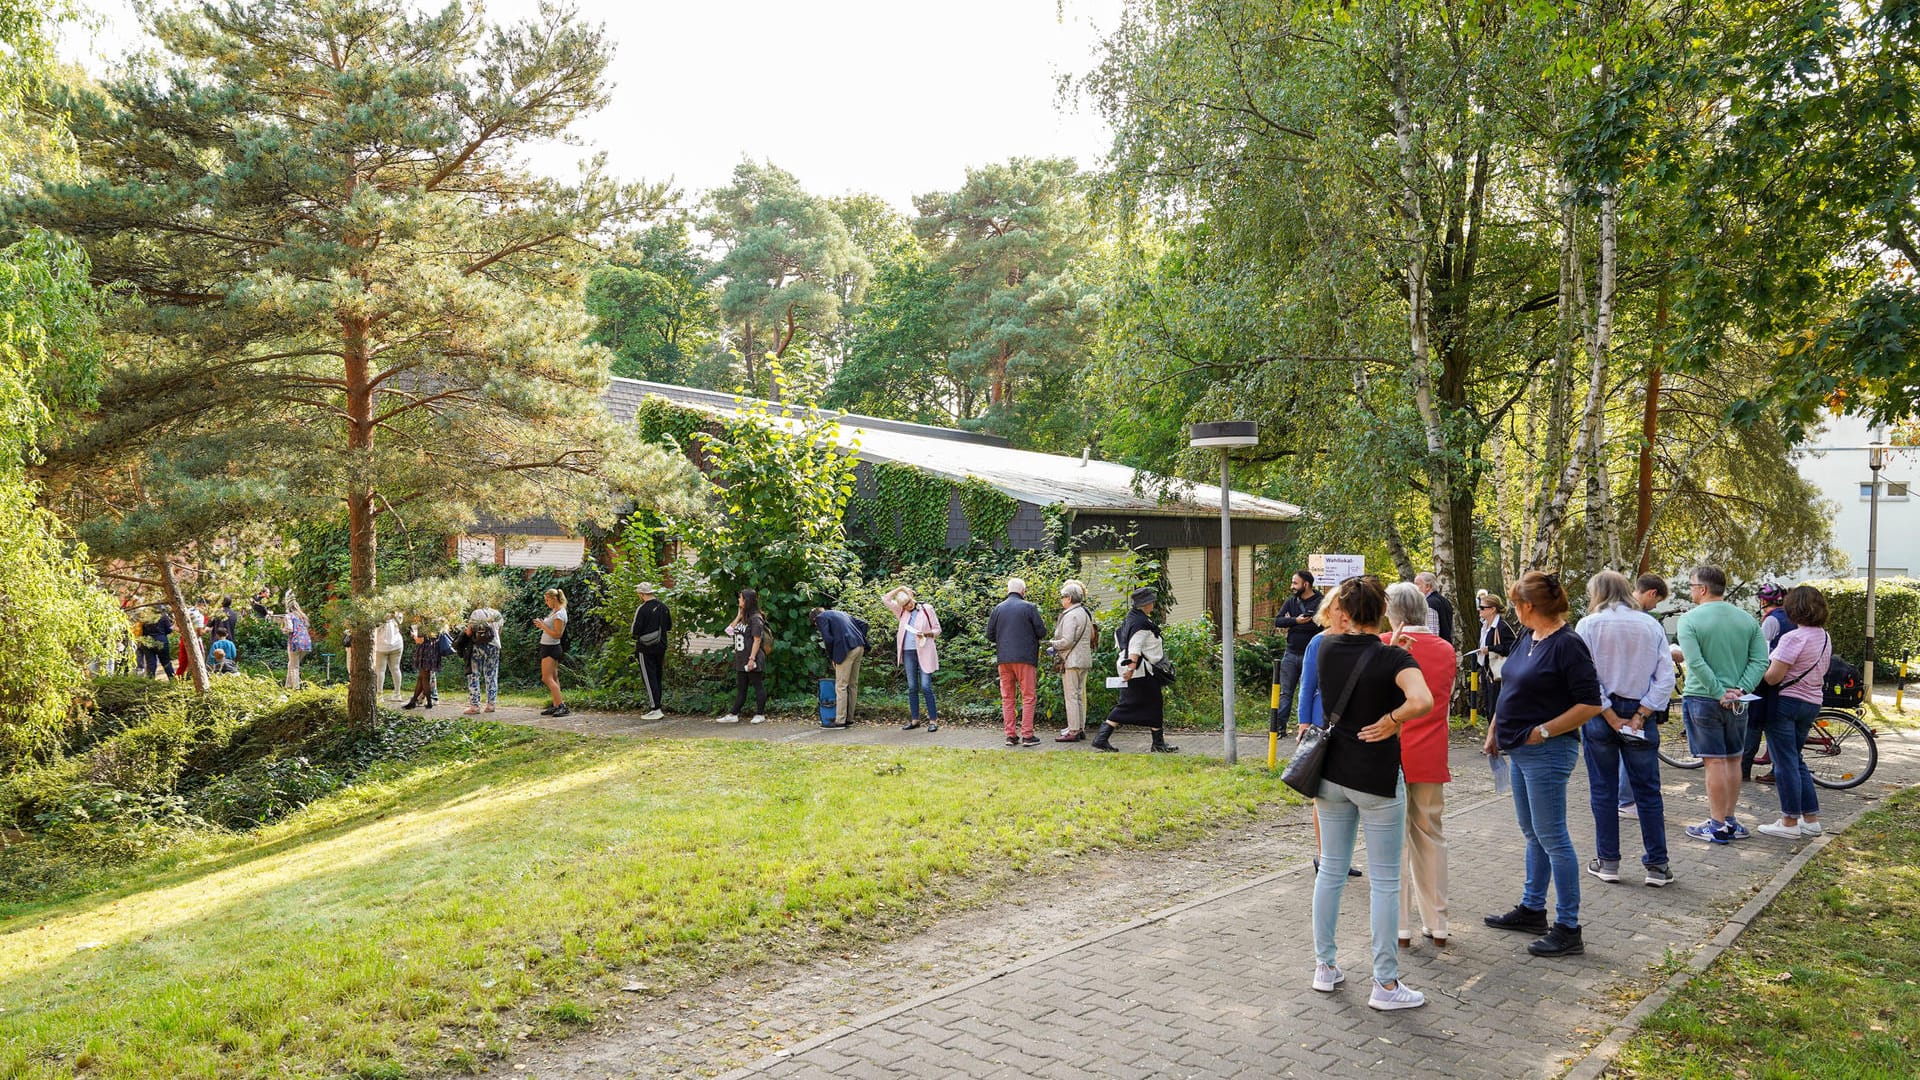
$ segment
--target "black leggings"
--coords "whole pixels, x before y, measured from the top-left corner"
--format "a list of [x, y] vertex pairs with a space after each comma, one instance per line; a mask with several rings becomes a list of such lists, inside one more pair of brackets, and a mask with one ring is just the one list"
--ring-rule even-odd
[[137, 669], [148, 678], [154, 678], [157, 672], [163, 669], [169, 678], [174, 677], [173, 651], [164, 645], [156, 647], [141, 646], [137, 651]]
[[730, 713], [737, 715], [744, 705], [749, 685], [753, 686], [756, 697], [756, 713], [764, 715], [766, 708], [767, 694], [764, 678], [764, 671], [756, 669], [752, 671], [736, 671], [736, 689]]

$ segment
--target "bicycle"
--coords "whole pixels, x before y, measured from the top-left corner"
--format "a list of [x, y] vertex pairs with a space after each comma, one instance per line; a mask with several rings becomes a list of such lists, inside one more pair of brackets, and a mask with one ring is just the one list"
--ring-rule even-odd
[[[1822, 708], [1809, 730], [1802, 754], [1814, 784], [1832, 790], [1847, 790], [1863, 784], [1877, 768], [1877, 734], [1864, 720], [1864, 710], [1827, 706]], [[1698, 769], [1705, 763], [1683, 741], [1679, 744], [1662, 744], [1658, 750], [1659, 758], [1671, 768]], [[1769, 754], [1755, 759], [1755, 765], [1771, 764]]]

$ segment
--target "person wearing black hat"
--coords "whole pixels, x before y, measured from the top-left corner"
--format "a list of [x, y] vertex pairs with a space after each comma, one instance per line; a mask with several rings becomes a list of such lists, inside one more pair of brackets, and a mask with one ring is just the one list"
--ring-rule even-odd
[[1109, 740], [1120, 725], [1147, 726], [1151, 734], [1150, 753], [1174, 753], [1179, 749], [1165, 742], [1163, 686], [1166, 680], [1165, 658], [1160, 629], [1151, 617], [1158, 602], [1154, 589], [1142, 587], [1131, 594], [1132, 608], [1115, 635], [1119, 676], [1126, 681], [1120, 697], [1090, 744], [1096, 751], [1117, 752]]

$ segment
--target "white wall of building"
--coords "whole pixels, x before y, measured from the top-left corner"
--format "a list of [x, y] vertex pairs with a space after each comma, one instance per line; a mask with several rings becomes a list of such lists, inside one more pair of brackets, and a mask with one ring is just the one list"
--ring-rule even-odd
[[[1832, 523], [1832, 540], [1851, 560], [1846, 576], [1866, 575], [1870, 504], [1867, 496], [1872, 476], [1866, 447], [1881, 434], [1860, 417], [1843, 416], [1833, 418], [1794, 454], [1799, 473], [1837, 507]], [[1881, 576], [1909, 576], [1920, 572], [1920, 492], [1910, 493], [1909, 484], [1920, 488], [1920, 447], [1889, 447], [1881, 477], [1882, 485], [1877, 536], [1877, 565]], [[1811, 568], [1794, 576], [1794, 581], [1827, 575], [1825, 569]]]
[[[504, 559], [497, 561], [499, 565], [527, 568], [542, 567], [562, 569], [577, 569], [585, 560], [585, 540], [581, 538], [507, 536], [498, 539], [503, 541]], [[497, 563], [496, 536], [469, 533], [458, 538], [457, 550], [460, 561], [493, 564]]]

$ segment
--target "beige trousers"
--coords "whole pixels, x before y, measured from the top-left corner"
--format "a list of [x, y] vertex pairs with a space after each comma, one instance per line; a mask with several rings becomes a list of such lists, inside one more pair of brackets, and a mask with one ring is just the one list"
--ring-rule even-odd
[[1079, 732], [1084, 730], [1086, 711], [1086, 687], [1090, 671], [1086, 668], [1067, 668], [1062, 671], [1061, 678], [1068, 732]]
[[849, 651], [845, 659], [834, 666], [834, 674], [836, 694], [836, 722], [842, 724], [851, 723], [858, 696], [859, 671], [865, 652], [865, 648], [856, 648]]
[[1448, 896], [1447, 845], [1443, 832], [1444, 783], [1408, 783], [1407, 789], [1406, 841], [1403, 850], [1399, 937], [1412, 939], [1414, 904], [1418, 903], [1423, 925], [1437, 940], [1449, 937], [1447, 916]]

